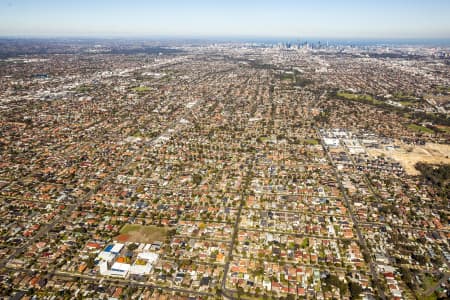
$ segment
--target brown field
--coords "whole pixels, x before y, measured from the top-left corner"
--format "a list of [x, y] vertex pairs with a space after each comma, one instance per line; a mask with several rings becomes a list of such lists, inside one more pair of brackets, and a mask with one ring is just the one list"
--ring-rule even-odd
[[368, 149], [369, 154], [373, 156], [379, 156], [383, 155], [399, 162], [404, 168], [406, 173], [410, 175], [418, 175], [421, 173], [413, 167], [416, 163], [421, 162], [432, 164], [450, 164], [450, 145], [440, 144], [428, 143], [423, 146], [413, 146], [402, 144], [397, 144], [401, 148], [392, 150], [378, 149]]
[[441, 105], [446, 103], [450, 101], [450, 95], [426, 95], [425, 99], [431, 99], [437, 103]]
[[131, 242], [142, 243], [151, 243], [157, 241], [164, 242], [166, 238], [168, 229], [165, 227], [149, 226], [145, 226], [137, 224], [127, 224], [122, 227], [119, 236], [115, 238], [123, 242], [127, 241]]

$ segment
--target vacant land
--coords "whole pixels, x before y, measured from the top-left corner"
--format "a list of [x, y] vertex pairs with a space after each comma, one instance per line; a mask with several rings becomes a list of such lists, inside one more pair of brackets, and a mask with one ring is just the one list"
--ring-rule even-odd
[[343, 92], [341, 91], [336, 94], [338, 98], [344, 99], [346, 100], [359, 101], [374, 104], [374, 105], [383, 104], [383, 102], [375, 99], [370, 95], [364, 94], [355, 94], [347, 92]]
[[446, 133], [450, 134], [450, 126], [445, 126], [441, 125], [439, 126], [440, 125], [436, 126], [438, 129]]
[[133, 91], [141, 93], [143, 92], [147, 92], [151, 90], [150, 89], [149, 87], [141, 86], [139, 87], [137, 87], [133, 88]]
[[410, 129], [414, 131], [419, 132], [433, 134], [434, 132], [434, 131], [426, 127], [414, 124], [411, 124], [407, 127]]
[[150, 243], [155, 241], [159, 241], [163, 242], [166, 238], [168, 229], [165, 227], [149, 226], [145, 226], [137, 224], [126, 224], [121, 228], [120, 235], [116, 238], [121, 241], [125, 241], [143, 243]]
[[450, 152], [450, 145], [428, 143], [423, 146], [412, 146], [404, 144], [400, 144], [398, 148], [392, 150], [380, 149], [372, 149], [368, 150], [369, 154], [376, 156], [385, 155], [383, 156], [389, 157], [401, 163], [407, 174], [412, 175], [418, 175], [421, 173], [414, 167], [416, 163], [421, 162], [432, 164], [449, 164], [450, 160], [449, 156]]
[[316, 139], [305, 139], [304, 142], [304, 144], [309, 145], [318, 145], [319, 143], [320, 142]]
[[[443, 105], [449, 102], [450, 102], [450, 95], [446, 94], [435, 95], [429, 94], [431, 95], [427, 95], [424, 97], [428, 100], [434, 101], [436, 103], [440, 105]], [[450, 92], [448, 91], [442, 91], [448, 93]], [[449, 87], [448, 89], [450, 89]]]

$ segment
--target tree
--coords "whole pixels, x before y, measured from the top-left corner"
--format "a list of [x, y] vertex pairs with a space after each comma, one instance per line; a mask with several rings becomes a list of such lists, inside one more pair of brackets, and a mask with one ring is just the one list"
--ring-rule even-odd
[[362, 291], [362, 287], [359, 284], [352, 281], [350, 281], [349, 286], [349, 288], [352, 298], [358, 298]]
[[88, 269], [92, 269], [95, 265], [95, 260], [94, 262], [95, 258], [91, 256], [86, 260], [86, 265]]
[[240, 286], [237, 286], [237, 291], [238, 299], [241, 299], [241, 297], [244, 293], [244, 289]]
[[193, 183], [197, 185], [199, 185], [202, 181], [202, 176], [199, 174], [194, 174], [192, 177]]
[[401, 272], [403, 281], [404, 281], [408, 286], [409, 287], [414, 290], [415, 288], [415, 286], [413, 280], [413, 275], [409, 269], [404, 267], [403, 266], [400, 270]]
[[219, 296], [222, 294], [222, 291], [220, 287], [216, 287], [215, 292], [216, 295]]
[[135, 243], [131, 243], [133, 244], [130, 244], [127, 246], [128, 250], [133, 251], [137, 249], [138, 247], [139, 246]]
[[256, 287], [255, 292], [256, 295], [259, 295], [261, 292], [261, 288], [260, 287]]

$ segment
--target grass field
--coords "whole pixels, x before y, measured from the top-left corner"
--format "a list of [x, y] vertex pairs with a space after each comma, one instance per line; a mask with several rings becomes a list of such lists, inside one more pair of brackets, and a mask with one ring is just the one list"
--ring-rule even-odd
[[75, 90], [76, 93], [86, 93], [91, 91], [91, 88], [90, 87], [85, 85], [80, 85], [82, 86], [78, 86]]
[[150, 88], [149, 87], [141, 86], [140, 87], [136, 87], [132, 89], [134, 92], [138, 92], [140, 93], [150, 91]]
[[155, 241], [159, 241], [163, 242], [166, 238], [168, 229], [165, 227], [149, 226], [145, 226], [137, 224], [125, 224], [120, 231], [120, 236], [130, 242], [146, 243], [150, 243]]
[[434, 293], [429, 296], [420, 296], [421, 298], [419, 299], [426, 300], [436, 300], [438, 299], [435, 293]]
[[347, 92], [338, 92], [336, 95], [340, 98], [356, 101], [366, 102], [374, 104], [383, 104], [383, 102], [375, 99], [370, 95], [364, 94], [355, 94]]
[[405, 100], [393, 100], [396, 101], [403, 105], [403, 106], [408, 107], [414, 105], [414, 102], [413, 101]]
[[318, 145], [319, 143], [320, 142], [316, 139], [305, 139], [304, 142], [306, 145]]
[[[438, 281], [432, 278], [432, 277], [428, 275], [424, 278], [423, 285], [423, 290], [425, 291], [433, 287], [437, 284]], [[434, 292], [432, 295], [426, 296], [422, 294], [420, 299], [429, 300], [433, 300], [438, 298]]]
[[426, 127], [417, 125], [415, 124], [412, 124], [408, 125], [408, 128], [412, 130], [417, 132], [428, 133], [433, 134], [434, 132], [434, 131]]

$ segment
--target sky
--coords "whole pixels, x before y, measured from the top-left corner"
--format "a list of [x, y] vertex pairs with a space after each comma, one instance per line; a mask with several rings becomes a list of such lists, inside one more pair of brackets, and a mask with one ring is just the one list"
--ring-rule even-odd
[[450, 39], [450, 0], [183, 0], [21, 0], [0, 0], [0, 36], [47, 37], [169, 37], [243, 37], [342, 38], [390, 39], [394, 38], [417, 39], [425, 38], [432, 39]]

